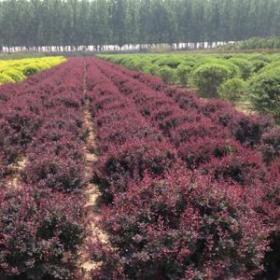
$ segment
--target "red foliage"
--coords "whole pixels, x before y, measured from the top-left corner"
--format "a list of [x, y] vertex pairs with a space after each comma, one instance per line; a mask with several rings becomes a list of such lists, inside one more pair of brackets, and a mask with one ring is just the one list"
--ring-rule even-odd
[[[96, 256], [101, 258], [105, 263], [99, 270], [94, 272], [93, 277], [98, 275], [99, 279], [174, 279], [200, 279], [246, 279], [250, 279], [261, 270], [261, 265], [266, 248], [269, 231], [261, 221], [261, 215], [251, 209], [250, 205], [243, 198], [243, 190], [226, 184], [215, 185], [203, 180], [191, 183], [189, 177], [177, 172], [163, 181], [155, 181], [147, 178], [140, 184], [132, 184], [127, 192], [116, 196], [113, 207], [103, 208], [104, 218], [104, 228], [108, 231], [113, 250], [104, 249], [102, 255], [98, 250]], [[116, 272], [120, 273], [115, 276]]]
[[[81, 60], [72, 59], [67, 63], [33, 77], [20, 84], [0, 87], [0, 98], [2, 105], [0, 109], [0, 136], [1, 156], [0, 175], [1, 184], [0, 197], [0, 279], [74, 279], [76, 271], [76, 259], [78, 246], [82, 243], [84, 235], [84, 201], [82, 196], [78, 193], [73, 194], [67, 193], [80, 188], [83, 182], [84, 166], [82, 143], [84, 137], [82, 95], [82, 86], [83, 64]], [[14, 163], [18, 158], [23, 156], [27, 159], [27, 165], [22, 171], [23, 178], [27, 184], [20, 186], [13, 192], [6, 190], [5, 176], [9, 174], [10, 163]]]
[[[0, 192], [0, 201], [1, 205], [0, 212], [0, 276], [18, 276], [22, 279], [33, 279], [29, 277], [35, 277], [35, 279], [70, 279], [75, 263], [74, 254], [81, 242], [83, 237], [83, 228], [81, 224], [83, 217], [82, 209], [83, 201], [79, 196], [76, 197], [39, 190], [24, 185], [24, 191], [18, 191], [7, 193]], [[70, 256], [68, 260], [65, 259], [66, 255]]]
[[[76, 251], [84, 236], [83, 209], [84, 202], [79, 192], [84, 182], [84, 152], [82, 148], [88, 132], [83, 126], [84, 101], [89, 101], [97, 144], [98, 161], [93, 165], [93, 178], [107, 202], [102, 207], [100, 225], [109, 235], [110, 246], [92, 243], [93, 257], [102, 260], [102, 265], [92, 272], [93, 279], [252, 279], [276, 279], [279, 261], [279, 197], [280, 191], [279, 132], [271, 120], [263, 117], [249, 117], [235, 111], [230, 104], [218, 100], [205, 101], [198, 98], [194, 93], [166, 85], [156, 78], [124, 69], [106, 62], [88, 58], [84, 67], [82, 59], [71, 59], [65, 64], [35, 76], [18, 85], [0, 86], [0, 203], [0, 279], [74, 279]], [[6, 177], [9, 173], [10, 165], [23, 155], [27, 157], [27, 165], [21, 173], [26, 185], [14, 192], [4, 190]], [[83, 91], [83, 75], [86, 69], [87, 95]]]
[[[101, 155], [97, 168], [105, 181], [99, 180], [101, 187], [103, 182], [110, 190], [110, 196], [114, 204], [108, 204], [103, 211], [102, 225], [108, 231], [113, 250], [94, 244], [94, 256], [103, 260], [102, 268], [93, 271], [93, 279], [163, 279], [252, 279], [257, 275], [261, 275], [264, 264], [267, 273], [275, 263], [271, 261], [268, 244], [273, 248], [272, 255], [279, 250], [274, 246], [277, 233], [276, 220], [272, 218], [277, 212], [274, 201], [267, 200], [267, 195], [279, 191], [279, 179], [272, 177], [261, 152], [263, 143], [273, 127], [273, 121], [260, 117], [249, 117], [237, 112], [227, 103], [219, 101], [204, 102], [193, 94], [163, 84], [155, 78], [134, 72], [95, 59], [89, 61], [88, 76], [93, 113], [96, 123], [96, 133]], [[138, 156], [138, 148], [133, 145], [139, 138], [143, 140], [143, 147], [150, 145], [151, 152], [157, 154], [149, 134], [153, 129], [157, 137], [174, 155], [174, 163], [159, 176], [142, 170], [145, 165], [142, 155]], [[110, 150], [115, 155], [109, 159], [111, 170], [106, 164]], [[119, 189], [119, 180], [126, 180], [124, 188]], [[116, 177], [109, 173], [105, 172], [116, 170]]]

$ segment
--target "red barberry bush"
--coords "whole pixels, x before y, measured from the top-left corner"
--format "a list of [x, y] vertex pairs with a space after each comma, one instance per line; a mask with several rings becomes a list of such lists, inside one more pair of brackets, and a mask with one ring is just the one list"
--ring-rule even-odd
[[83, 198], [54, 193], [47, 190], [41, 190], [24, 186], [24, 191], [6, 192], [8, 193], [1, 192], [0, 221], [0, 276], [4, 278], [9, 277], [16, 279], [49, 279], [73, 279], [72, 277], [75, 265], [75, 253], [83, 238], [83, 212], [82, 208]]
[[261, 270], [261, 266], [267, 246], [268, 229], [262, 221], [261, 217], [244, 198], [242, 188], [233, 187], [225, 182], [218, 184], [209, 183], [204, 179], [197, 181], [191, 181], [190, 177], [174, 172], [179, 177], [171, 176], [167, 179], [154, 181], [146, 177], [141, 184], [132, 184], [126, 193], [116, 195], [113, 206], [104, 209], [104, 227], [109, 234], [112, 250], [105, 249], [98, 252], [97, 246], [94, 256], [103, 259], [102, 267], [93, 273], [93, 277], [100, 279], [251, 279]]

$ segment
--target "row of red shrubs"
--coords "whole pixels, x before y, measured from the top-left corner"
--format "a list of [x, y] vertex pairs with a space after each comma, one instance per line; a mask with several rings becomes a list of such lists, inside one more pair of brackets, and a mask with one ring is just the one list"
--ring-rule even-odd
[[[0, 211], [0, 279], [73, 279], [75, 274], [76, 259], [78, 246], [82, 243], [84, 235], [84, 203], [83, 198], [79, 191], [83, 183], [84, 165], [83, 150], [82, 150], [85, 133], [83, 125], [83, 59], [72, 59], [64, 64], [35, 76], [18, 85], [8, 85], [0, 87], [0, 138], [1, 156]], [[27, 164], [21, 172], [20, 184], [14, 191], [7, 186], [10, 176], [14, 176], [11, 166], [23, 157], [27, 159]]]
[[102, 212], [104, 216], [101, 226], [109, 233], [110, 244], [107, 248], [98, 244], [93, 245], [93, 257], [103, 261], [101, 267], [93, 272], [93, 279], [149, 279], [251, 279], [258, 278], [277, 279], [277, 252], [279, 248], [279, 139], [280, 133], [271, 120], [260, 117], [248, 117], [235, 111], [229, 104], [217, 101], [206, 102], [179, 89], [166, 86], [153, 77], [133, 72], [96, 59], [88, 59], [88, 96], [90, 100], [100, 156], [97, 164], [94, 179], [98, 184], [107, 203]]

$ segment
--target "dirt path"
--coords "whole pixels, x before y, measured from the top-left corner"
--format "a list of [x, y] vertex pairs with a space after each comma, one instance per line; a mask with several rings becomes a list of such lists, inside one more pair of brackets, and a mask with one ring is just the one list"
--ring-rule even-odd
[[10, 172], [11, 170], [11, 175], [6, 178], [5, 180], [6, 184], [5, 185], [8, 190], [18, 190], [20, 187], [21, 175], [21, 171], [23, 171], [26, 166], [27, 162], [27, 158], [26, 157], [22, 157], [13, 164], [9, 166]]
[[[100, 214], [98, 206], [98, 202], [100, 198], [100, 193], [97, 186], [91, 183], [92, 174], [93, 172], [94, 164], [97, 160], [97, 156], [94, 152], [96, 146], [92, 120], [91, 115], [89, 109], [89, 102], [90, 101], [86, 100], [84, 114], [84, 126], [88, 133], [86, 144], [84, 148], [85, 162], [85, 175], [87, 184], [84, 188], [84, 195], [86, 200], [85, 209], [87, 214], [86, 219], [86, 233], [87, 233], [85, 241], [79, 253], [79, 265], [82, 271], [83, 276], [83, 280], [91, 279], [90, 276], [90, 271], [100, 265], [100, 263], [96, 262], [91, 259], [90, 252], [88, 245], [94, 241], [98, 240], [102, 242], [107, 243], [107, 236], [98, 226], [100, 219]], [[86, 71], [85, 69], [84, 88], [84, 94], [86, 97]]]

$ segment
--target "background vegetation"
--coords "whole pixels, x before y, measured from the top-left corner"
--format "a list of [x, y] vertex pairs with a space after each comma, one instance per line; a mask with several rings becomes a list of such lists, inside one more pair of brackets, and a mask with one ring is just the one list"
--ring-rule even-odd
[[35, 0], [30, 1], [24, 0], [5, 0], [0, 2], [0, 26], [5, 28], [0, 28], [0, 51], [3, 46], [24, 46], [28, 47], [45, 46], [65, 46], [94, 45], [98, 48], [103, 45], [112, 44], [121, 46], [127, 43], [132, 44], [145, 44], [162, 43], [197, 42], [238, 41], [254, 36], [265, 36], [280, 35], [280, 0], [261, 1], [257, 0], [207, 0], [90, 0], [49, 0], [45, 1]]
[[244, 50], [251, 49], [249, 50], [256, 49], [279, 49], [280, 47], [280, 37], [278, 36], [274, 36], [266, 38], [258, 37], [253, 37], [234, 44], [229, 44], [228, 47], [231, 48], [238, 48], [242, 50]]

